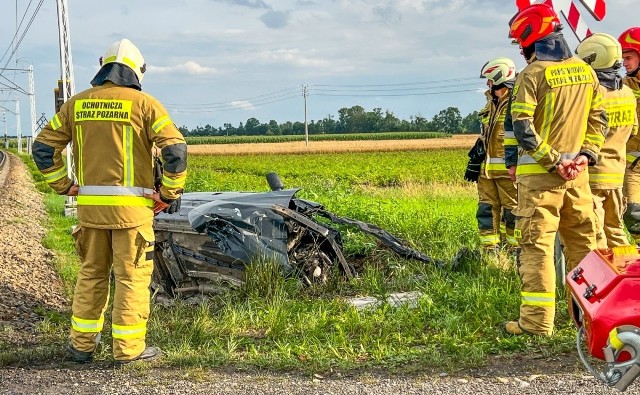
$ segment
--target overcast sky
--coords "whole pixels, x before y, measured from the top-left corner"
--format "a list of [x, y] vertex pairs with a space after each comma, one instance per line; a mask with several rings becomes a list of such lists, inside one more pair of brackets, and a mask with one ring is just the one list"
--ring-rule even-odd
[[[308, 86], [308, 119], [318, 120], [332, 114], [337, 119], [339, 108], [361, 105], [368, 111], [379, 107], [405, 119], [417, 114], [429, 118], [448, 106], [458, 107], [464, 115], [483, 106], [484, 81], [478, 78], [480, 68], [486, 61], [499, 56], [512, 57], [520, 69], [526, 64], [507, 38], [507, 23], [516, 11], [514, 0], [110, 0], [68, 0], [68, 10], [76, 92], [86, 89], [98, 68], [98, 59], [110, 44], [122, 38], [129, 38], [140, 48], [148, 65], [142, 89], [164, 102], [177, 126], [235, 125], [253, 116], [264, 123], [272, 119], [278, 122], [304, 120], [303, 85]], [[40, 0], [2, 0], [3, 9], [0, 18], [0, 54], [5, 53], [0, 67], [4, 67], [12, 51], [11, 42], [23, 17], [16, 41], [23, 39], [6, 68], [34, 68], [37, 116], [53, 117], [53, 90], [60, 76], [56, 0], [45, 0], [25, 34], [25, 29]], [[607, 0], [607, 17], [598, 23], [584, 11], [584, 16], [591, 29], [617, 35], [628, 26], [640, 24], [637, 0]], [[29, 99], [20, 93], [22, 134], [30, 135]], [[4, 71], [2, 75], [28, 91], [27, 74]], [[16, 93], [0, 91], [0, 105], [14, 111]], [[564, 34], [574, 49], [577, 41], [567, 27]], [[14, 115], [7, 113], [9, 135], [15, 127]]]

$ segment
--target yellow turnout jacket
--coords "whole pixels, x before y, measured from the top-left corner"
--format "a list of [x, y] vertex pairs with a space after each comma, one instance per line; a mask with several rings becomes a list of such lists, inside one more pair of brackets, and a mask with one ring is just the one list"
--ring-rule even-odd
[[77, 183], [80, 188], [77, 200], [78, 219], [81, 226], [109, 229], [129, 228], [148, 223], [153, 220], [153, 201], [142, 195], [152, 192], [154, 187], [153, 159], [152, 152], [154, 145], [161, 149], [164, 166], [164, 171], [160, 193], [165, 199], [176, 199], [182, 194], [186, 178], [186, 144], [182, 135], [173, 123], [164, 107], [153, 97], [135, 89], [106, 82], [71, 97], [36, 138], [33, 147], [34, 160], [50, 186], [59, 194], [65, 194], [75, 182], [67, 176], [67, 164], [63, 161], [62, 152], [68, 143], [72, 142], [73, 164]]
[[594, 71], [583, 61], [575, 57], [556, 61], [542, 61], [534, 59], [518, 76], [512, 94], [511, 112], [515, 139], [519, 145], [517, 168], [517, 182], [536, 190], [547, 190], [552, 188], [585, 185], [588, 181], [588, 172], [582, 172], [576, 180], [568, 182], [556, 173], [557, 164], [563, 159], [572, 159], [581, 153], [588, 156], [591, 164], [595, 164], [601, 147], [604, 142], [607, 125], [607, 119], [597, 77]]

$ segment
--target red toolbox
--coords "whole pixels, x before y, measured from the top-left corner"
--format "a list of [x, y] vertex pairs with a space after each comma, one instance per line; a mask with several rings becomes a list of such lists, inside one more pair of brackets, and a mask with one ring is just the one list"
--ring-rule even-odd
[[[566, 282], [572, 297], [572, 302], [569, 310], [577, 326], [584, 327], [584, 340], [591, 356], [605, 360], [603, 349], [607, 344], [610, 334], [614, 329], [627, 325], [640, 326], [640, 253], [636, 246], [613, 249], [596, 250], [589, 253], [574, 270], [567, 274]], [[631, 356], [625, 355], [621, 360], [627, 359]]]

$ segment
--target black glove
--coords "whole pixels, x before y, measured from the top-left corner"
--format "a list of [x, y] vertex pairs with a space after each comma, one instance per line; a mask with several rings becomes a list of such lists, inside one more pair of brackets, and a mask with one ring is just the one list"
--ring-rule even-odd
[[181, 202], [181, 196], [180, 196], [176, 199], [167, 199], [160, 194], [160, 199], [165, 203], [169, 205], [168, 207], [167, 207], [163, 210], [162, 211], [166, 213], [171, 214], [178, 212], [180, 210]]
[[486, 153], [483, 141], [479, 138], [474, 145], [470, 150], [468, 154], [469, 158], [465, 172], [464, 179], [471, 182], [477, 182], [480, 174], [481, 165], [484, 161], [486, 157]]
[[466, 171], [465, 169], [464, 179], [467, 181], [474, 182], [478, 182], [479, 177], [480, 173], [481, 164], [479, 163], [474, 163], [470, 160], [467, 164]]

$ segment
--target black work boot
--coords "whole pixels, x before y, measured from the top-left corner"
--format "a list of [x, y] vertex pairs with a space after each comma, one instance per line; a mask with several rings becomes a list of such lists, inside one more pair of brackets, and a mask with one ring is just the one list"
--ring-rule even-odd
[[87, 363], [93, 361], [93, 352], [85, 352], [77, 350], [71, 343], [68, 343], [66, 349], [68, 355], [73, 362], [80, 363]]
[[115, 360], [114, 363], [115, 367], [119, 367], [126, 364], [137, 361], [150, 362], [159, 359], [163, 354], [161, 349], [157, 347], [151, 346], [147, 346], [143, 352], [136, 357], [130, 360]]
[[77, 350], [73, 345], [70, 340], [66, 347], [67, 354], [73, 362], [80, 363], [85, 363], [92, 362], [93, 358], [94, 352], [100, 344], [101, 336], [99, 332], [95, 338], [96, 348], [95, 346], [94, 351], [89, 352], [81, 351]]

